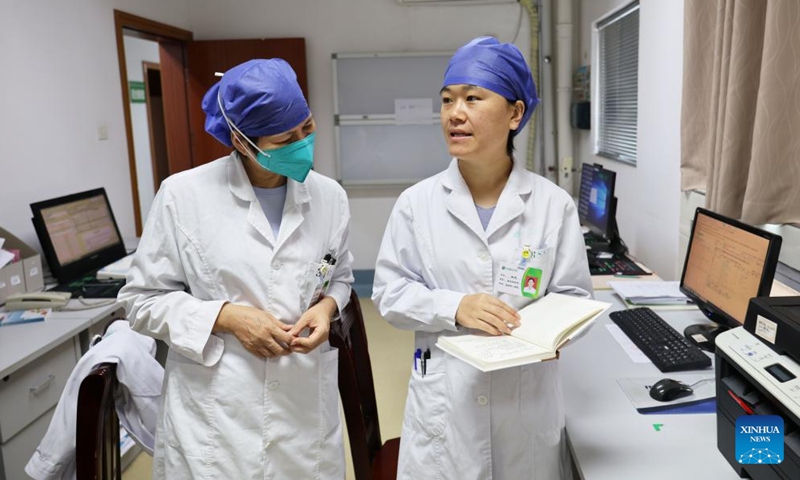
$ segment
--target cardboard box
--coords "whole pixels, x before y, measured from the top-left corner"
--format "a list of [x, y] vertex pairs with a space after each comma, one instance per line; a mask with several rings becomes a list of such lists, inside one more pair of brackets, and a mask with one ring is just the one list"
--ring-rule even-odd
[[5, 242], [2, 248], [6, 250], [19, 249], [22, 260], [15, 263], [8, 264], [0, 270], [0, 304], [4, 303], [6, 298], [12, 293], [29, 292], [43, 290], [44, 284], [41, 257], [39, 253], [6, 230], [0, 227], [0, 238], [4, 238]]

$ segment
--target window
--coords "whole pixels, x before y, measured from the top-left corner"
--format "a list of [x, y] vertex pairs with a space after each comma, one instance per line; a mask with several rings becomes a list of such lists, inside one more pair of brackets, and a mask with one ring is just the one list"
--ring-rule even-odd
[[599, 81], [598, 85], [599, 101], [596, 146], [596, 155], [635, 164], [637, 157], [638, 66], [639, 20], [639, 3], [635, 2], [597, 23], [599, 46]]

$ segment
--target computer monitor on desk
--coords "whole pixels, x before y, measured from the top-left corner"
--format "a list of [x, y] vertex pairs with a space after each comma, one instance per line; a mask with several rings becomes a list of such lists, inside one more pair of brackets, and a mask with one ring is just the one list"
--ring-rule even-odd
[[580, 189], [578, 203], [579, 218], [582, 225], [588, 228], [590, 232], [586, 238], [587, 245], [594, 251], [604, 251], [620, 254], [624, 253], [625, 249], [619, 237], [616, 221], [616, 210], [617, 200], [615, 196], [616, 173], [596, 164], [583, 164], [582, 168]]
[[54, 278], [62, 285], [88, 275], [92, 276], [99, 269], [126, 256], [126, 250], [116, 223], [104, 189], [97, 189], [35, 203], [31, 205], [34, 226], [48, 264]]
[[769, 295], [778, 261], [782, 240], [779, 236], [699, 207], [696, 211], [680, 284], [681, 291], [694, 301], [699, 307], [716, 325], [693, 325], [686, 328], [684, 334], [688, 340], [705, 350], [713, 352], [715, 335], [729, 328], [739, 326], [744, 323], [750, 298]]

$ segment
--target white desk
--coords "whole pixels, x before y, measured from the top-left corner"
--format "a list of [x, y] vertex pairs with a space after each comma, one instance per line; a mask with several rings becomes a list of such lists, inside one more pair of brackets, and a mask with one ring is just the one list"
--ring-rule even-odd
[[[0, 479], [12, 480], [26, 478], [24, 467], [34, 452], [49, 425], [54, 410], [68, 378], [80, 357], [87, 347], [90, 335], [101, 333], [107, 322], [125, 315], [117, 303], [87, 310], [66, 312], [52, 312], [44, 322], [8, 326], [0, 328], [0, 466]], [[79, 301], [72, 300], [68, 307], [80, 307]]]
[[[642, 415], [637, 412], [617, 383], [617, 378], [657, 376], [670, 377], [660, 372], [652, 363], [633, 363], [607, 329], [606, 324], [613, 324], [606, 312], [588, 334], [572, 346], [564, 349], [559, 360], [564, 389], [567, 433], [570, 447], [578, 470], [577, 477], [588, 480], [656, 479], [739, 479], [717, 448], [716, 414]], [[656, 311], [663, 318], [680, 332], [689, 324], [708, 322], [699, 311]], [[610, 311], [624, 309], [622, 302], [610, 291], [595, 292], [598, 300], [612, 302], [613, 306]], [[702, 371], [714, 376], [713, 367]], [[657, 432], [653, 424], [663, 424]]]

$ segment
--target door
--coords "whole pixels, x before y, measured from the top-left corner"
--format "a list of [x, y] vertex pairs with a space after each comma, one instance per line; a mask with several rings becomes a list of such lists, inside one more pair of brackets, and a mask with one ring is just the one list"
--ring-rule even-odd
[[299, 84], [308, 101], [305, 43], [304, 38], [285, 38], [281, 39], [196, 41], [188, 42], [188, 69], [187, 90], [189, 121], [193, 166], [204, 164], [229, 154], [231, 149], [221, 144], [204, 130], [205, 115], [201, 107], [202, 98], [211, 86], [219, 80], [214, 72], [224, 72], [237, 65], [252, 59], [282, 58], [290, 64], [297, 74]]

